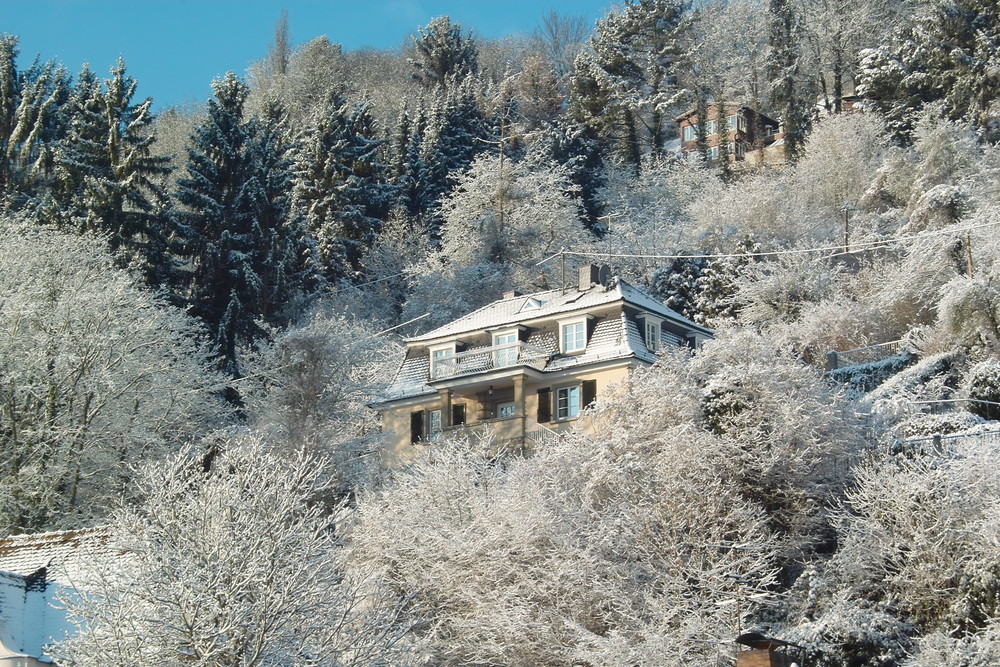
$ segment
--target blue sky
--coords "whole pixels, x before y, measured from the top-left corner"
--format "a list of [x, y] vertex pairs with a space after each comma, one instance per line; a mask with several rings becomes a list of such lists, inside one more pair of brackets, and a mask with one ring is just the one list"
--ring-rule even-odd
[[0, 33], [20, 35], [20, 67], [25, 69], [36, 55], [61, 61], [74, 75], [85, 61], [102, 76], [120, 55], [139, 84], [139, 96], [153, 96], [157, 108], [204, 100], [211, 94], [210, 83], [217, 76], [229, 70], [243, 73], [251, 62], [264, 56], [273, 38], [273, 29], [283, 7], [288, 9], [290, 37], [295, 45], [323, 35], [349, 49], [365, 46], [395, 48], [434, 16], [447, 15], [485, 38], [532, 31], [550, 9], [566, 15], [583, 15], [591, 23], [605, 13], [614, 0], [282, 0], [0, 0]]

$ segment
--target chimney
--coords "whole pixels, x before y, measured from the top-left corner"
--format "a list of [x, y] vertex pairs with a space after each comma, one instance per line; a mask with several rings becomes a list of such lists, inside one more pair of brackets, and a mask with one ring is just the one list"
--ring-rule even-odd
[[502, 299], [510, 299], [515, 297], [522, 296], [522, 294], [516, 290], [511, 290], [503, 292]]
[[586, 291], [590, 289], [592, 285], [599, 284], [599, 266], [592, 264], [579, 267], [579, 282], [578, 287], [579, 291]]

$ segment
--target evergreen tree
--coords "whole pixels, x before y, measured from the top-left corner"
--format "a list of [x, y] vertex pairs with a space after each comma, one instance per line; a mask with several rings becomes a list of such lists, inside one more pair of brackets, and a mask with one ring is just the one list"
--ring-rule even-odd
[[911, 142], [919, 110], [926, 104], [941, 101], [947, 118], [969, 122], [987, 132], [987, 140], [994, 141], [1000, 138], [994, 106], [1000, 95], [1000, 5], [992, 0], [942, 0], [917, 19], [914, 24], [899, 31], [888, 45], [863, 52], [859, 76], [859, 90], [875, 108], [886, 115], [897, 139], [905, 143]]
[[138, 104], [131, 104], [137, 84], [127, 73], [120, 58], [103, 86], [86, 66], [79, 76], [68, 106], [72, 117], [66, 138], [60, 144], [56, 155], [58, 196], [62, 203], [59, 217], [85, 230], [106, 233], [112, 251], [121, 251], [124, 262], [140, 260], [150, 284], [162, 284], [168, 280], [172, 269], [167, 250], [167, 239], [170, 234], [167, 211], [168, 197], [159, 184], [160, 178], [170, 172], [170, 157], [153, 155], [155, 136], [152, 132], [151, 97]]
[[376, 138], [375, 124], [366, 106], [349, 104], [339, 96], [331, 95], [324, 107], [318, 110], [295, 152], [294, 182], [292, 203], [295, 214], [301, 216], [317, 243], [319, 269], [333, 280], [359, 271], [361, 254], [373, 241], [389, 208], [391, 188], [385, 181], [385, 167], [378, 158], [382, 141]]
[[490, 138], [484, 116], [478, 105], [473, 80], [468, 79], [459, 86], [454, 87], [439, 97], [431, 111], [421, 145], [424, 171], [423, 186], [421, 190], [421, 210], [428, 216], [432, 239], [440, 240], [440, 220], [434, 208], [441, 197], [450, 191], [475, 157], [490, 145], [485, 140]]
[[810, 86], [804, 83], [801, 70], [801, 20], [791, 0], [769, 0], [768, 7], [770, 16], [769, 31], [770, 50], [768, 67], [771, 84], [771, 108], [780, 110], [784, 128], [784, 154], [786, 162], [794, 162], [801, 154], [812, 118], [811, 109], [814, 96]]
[[678, 61], [682, 53], [681, 38], [686, 26], [685, 20], [691, 4], [684, 0], [627, 0], [621, 10], [612, 12], [599, 22], [591, 44], [593, 52], [578, 59], [578, 75], [573, 87], [578, 118], [588, 118], [598, 127], [603, 138], [618, 149], [616, 153], [620, 159], [638, 165], [639, 127], [643, 128], [642, 141], [654, 155], [663, 150], [669, 129], [669, 109], [678, 103], [680, 92], [676, 75]]
[[419, 36], [413, 39], [415, 57], [408, 60], [414, 69], [413, 75], [416, 80], [428, 87], [439, 87], [448, 86], [450, 81], [459, 81], [465, 77], [476, 74], [478, 67], [478, 52], [474, 39], [470, 36], [463, 36], [460, 23], [452, 24], [448, 15], [434, 18], [427, 26], [418, 29]]
[[65, 70], [52, 61], [41, 63], [36, 61], [25, 71], [19, 73], [16, 63], [18, 52], [18, 37], [9, 35], [0, 35], [0, 190], [5, 196], [4, 206], [16, 208], [22, 206], [27, 200], [37, 198], [39, 188], [46, 184], [52, 173], [54, 145], [62, 133], [66, 122], [61, 109], [68, 99], [69, 77]]
[[239, 349], [266, 334], [260, 323], [282, 324], [287, 318], [287, 307], [294, 304], [306, 280], [299, 267], [302, 239], [287, 212], [290, 183], [289, 148], [282, 132], [279, 112], [272, 109], [272, 117], [259, 120], [243, 116], [248, 89], [232, 72], [213, 84], [215, 96], [209, 101], [207, 118], [194, 132], [188, 152], [187, 177], [178, 180], [177, 198], [186, 208], [183, 251], [191, 265], [189, 295], [192, 312], [206, 322], [223, 369], [234, 377], [240, 373]]

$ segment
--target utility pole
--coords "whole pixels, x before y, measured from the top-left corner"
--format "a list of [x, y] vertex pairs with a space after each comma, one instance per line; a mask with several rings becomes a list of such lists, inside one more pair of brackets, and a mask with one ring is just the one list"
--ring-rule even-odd
[[973, 265], [971, 247], [971, 238], [970, 233], [967, 229], [965, 237], [965, 241], [967, 265], [967, 276], [970, 280], [974, 277], [973, 270]]
[[842, 205], [841, 209], [844, 213], [844, 252], [845, 254], [849, 253], [849, 220], [850, 212], [858, 209], [847, 201]]

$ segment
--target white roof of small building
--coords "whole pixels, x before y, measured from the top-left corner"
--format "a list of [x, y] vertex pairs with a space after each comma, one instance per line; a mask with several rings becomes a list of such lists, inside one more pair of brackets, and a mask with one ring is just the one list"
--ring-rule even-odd
[[78, 583], [86, 578], [87, 573], [92, 572], [99, 560], [108, 558], [114, 551], [109, 545], [110, 530], [106, 527], [61, 531], [10, 536], [0, 541], [0, 571], [8, 572], [27, 577], [34, 574], [42, 568], [46, 568], [45, 580], [70, 585]]

